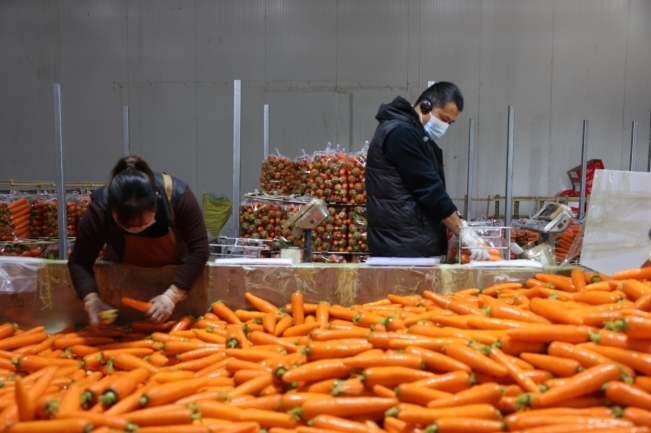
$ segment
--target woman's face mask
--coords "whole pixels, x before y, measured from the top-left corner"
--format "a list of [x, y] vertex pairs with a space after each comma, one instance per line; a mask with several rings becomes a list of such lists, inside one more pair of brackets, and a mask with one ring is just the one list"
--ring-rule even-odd
[[117, 225], [127, 233], [136, 234], [141, 232], [147, 229], [152, 226], [156, 222], [155, 217], [155, 212], [148, 212], [146, 216], [143, 214], [143, 220], [151, 215], [149, 222], [139, 226], [133, 227], [125, 227], [118, 223], [117, 216], [114, 212], [113, 217]]

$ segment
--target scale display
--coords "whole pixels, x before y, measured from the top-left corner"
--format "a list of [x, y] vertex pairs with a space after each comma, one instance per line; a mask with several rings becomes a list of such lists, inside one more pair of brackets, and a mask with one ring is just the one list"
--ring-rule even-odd
[[530, 219], [516, 224], [521, 228], [541, 233], [555, 234], [563, 232], [568, 226], [572, 224], [573, 220], [571, 215], [571, 211], [567, 206], [556, 203], [549, 203], [544, 207]]

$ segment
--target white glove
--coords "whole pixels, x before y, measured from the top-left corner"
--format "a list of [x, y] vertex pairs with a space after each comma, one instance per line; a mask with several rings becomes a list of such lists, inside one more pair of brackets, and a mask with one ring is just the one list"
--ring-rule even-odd
[[102, 328], [106, 327], [100, 319], [100, 315], [103, 311], [112, 310], [113, 308], [102, 301], [99, 297], [97, 293], [91, 293], [86, 295], [83, 300], [85, 309], [88, 314], [89, 320], [91, 327]]
[[149, 302], [153, 303], [153, 305], [145, 314], [149, 321], [156, 323], [161, 323], [167, 320], [172, 314], [177, 303], [183, 300], [187, 297], [186, 292], [172, 285], [162, 294], [151, 299]]
[[484, 243], [480, 236], [472, 229], [467, 229], [468, 225], [464, 220], [463, 225], [466, 229], [460, 229], [459, 237], [462, 248], [470, 250], [470, 256], [471, 260], [482, 261], [488, 261], [490, 257], [487, 248], [482, 246]]

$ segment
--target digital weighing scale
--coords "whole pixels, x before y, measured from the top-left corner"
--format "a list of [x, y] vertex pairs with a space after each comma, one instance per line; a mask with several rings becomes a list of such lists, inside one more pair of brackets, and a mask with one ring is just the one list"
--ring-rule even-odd
[[324, 201], [314, 198], [309, 202], [300, 208], [298, 212], [295, 214], [283, 225], [283, 230], [292, 227], [292, 234], [298, 238], [303, 234], [305, 238], [304, 249], [304, 261], [308, 264], [311, 260], [311, 232], [328, 217], [328, 210]]
[[528, 230], [544, 234], [560, 234], [568, 228], [573, 222], [573, 215], [571, 209], [565, 205], [557, 203], [548, 203], [531, 218], [523, 222], [516, 222], [516, 226], [522, 229]]

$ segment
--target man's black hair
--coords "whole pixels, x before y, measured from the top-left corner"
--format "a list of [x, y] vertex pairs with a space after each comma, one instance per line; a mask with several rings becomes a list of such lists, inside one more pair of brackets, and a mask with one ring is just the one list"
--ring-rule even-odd
[[463, 111], [464, 105], [464, 100], [461, 92], [455, 84], [448, 82], [437, 82], [424, 91], [419, 97], [415, 105], [416, 106], [425, 100], [430, 100], [432, 104], [432, 109], [437, 108], [442, 108], [449, 102], [454, 102], [459, 112]]

